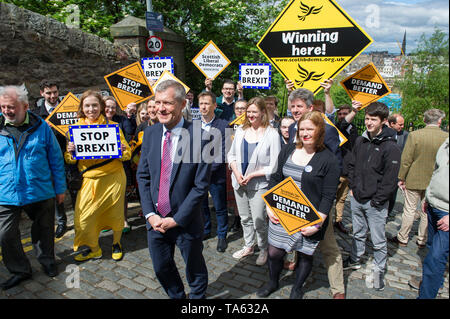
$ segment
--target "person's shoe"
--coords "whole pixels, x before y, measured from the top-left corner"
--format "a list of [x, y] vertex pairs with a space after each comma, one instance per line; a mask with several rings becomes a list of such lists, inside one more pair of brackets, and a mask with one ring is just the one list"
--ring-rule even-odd
[[260, 250], [260, 252], [258, 258], [256, 260], [256, 265], [263, 266], [267, 261], [268, 254], [267, 249], [263, 249], [265, 250]]
[[95, 252], [92, 252], [91, 249], [89, 249], [85, 251], [80, 254], [77, 255], [73, 258], [77, 261], [85, 261], [91, 259], [98, 259], [102, 258], [102, 252], [100, 248]]
[[412, 288], [416, 290], [419, 290], [421, 282], [421, 279], [418, 277], [413, 277], [408, 281], [408, 285]]
[[296, 263], [294, 262], [289, 261], [285, 261], [284, 264], [284, 269], [286, 269], [292, 271], [295, 269]]
[[105, 233], [111, 231], [111, 229], [104, 229], [100, 232], [103, 233]]
[[259, 297], [263, 298], [267, 297], [271, 294], [278, 289], [278, 283], [269, 282], [259, 290], [257, 291], [256, 295]]
[[205, 240], [207, 240], [211, 238], [211, 233], [208, 233], [203, 235], [203, 240], [202, 238], [203, 242]]
[[226, 249], [228, 245], [226, 239], [227, 238], [218, 238], [217, 247], [217, 251], [219, 252], [223, 252], [221, 253], [225, 252]]
[[112, 259], [116, 261], [120, 261], [123, 257], [123, 253], [122, 248], [120, 244], [121, 243], [115, 243], [117, 244], [113, 244], [112, 249]]
[[422, 249], [426, 247], [426, 245], [425, 244], [421, 244], [417, 241], [416, 240], [416, 244], [420, 250], [421, 249]]
[[254, 251], [253, 247], [245, 247], [240, 250], [235, 252], [232, 256], [232, 257], [236, 259], [240, 259], [247, 256], [251, 255], [255, 252]]
[[14, 275], [4, 282], [0, 284], [0, 286], [3, 290], [7, 290], [16, 286], [21, 282], [30, 278], [31, 278], [31, 275], [29, 274], [14, 274]]
[[345, 294], [343, 293], [337, 293], [333, 295], [333, 299], [346, 299]]
[[348, 232], [348, 231], [342, 223], [343, 222], [335, 222], [334, 225], [339, 231], [345, 234], [349, 233]]
[[42, 265], [42, 268], [45, 274], [50, 277], [56, 277], [58, 274], [57, 268], [55, 264], [50, 264], [52, 265]]
[[395, 236], [391, 238], [388, 238], [388, 242], [389, 241], [402, 247], [407, 247], [407, 243], [404, 243], [400, 241], [399, 240], [397, 236]]
[[300, 287], [300, 289], [296, 289], [295, 287], [292, 287], [289, 299], [303, 299], [304, 292], [303, 291]]
[[230, 228], [230, 231], [235, 232], [239, 231], [239, 230], [241, 227], [241, 221], [240, 216], [235, 216], [233, 223]]
[[343, 270], [347, 270], [351, 269], [352, 270], [356, 270], [361, 268], [361, 263], [359, 262], [353, 262], [351, 261], [351, 257], [349, 257], [343, 261]]
[[55, 238], [60, 238], [64, 235], [67, 230], [67, 229], [66, 225], [58, 225], [56, 230], [55, 233]]
[[384, 276], [382, 272], [374, 272], [373, 279], [373, 288], [378, 291], [383, 291], [385, 287], [384, 278]]

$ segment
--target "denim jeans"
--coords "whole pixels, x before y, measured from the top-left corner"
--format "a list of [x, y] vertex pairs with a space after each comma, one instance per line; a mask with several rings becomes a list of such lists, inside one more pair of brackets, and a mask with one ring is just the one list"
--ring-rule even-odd
[[448, 260], [449, 252], [449, 232], [443, 231], [437, 229], [437, 223], [440, 219], [448, 214], [448, 212], [442, 211], [432, 207], [431, 205], [428, 205], [427, 213], [428, 219], [428, 235], [427, 246], [429, 250], [423, 262], [423, 267], [422, 282], [420, 286], [419, 295], [418, 299], [434, 299], [443, 283], [444, 279], [444, 274]]
[[[218, 238], [226, 238], [227, 235], [228, 225], [227, 198], [226, 183], [222, 183], [220, 184], [209, 184], [209, 192], [212, 198], [216, 213], [217, 225], [217, 234]], [[208, 196], [205, 196], [202, 205], [202, 209], [205, 223], [204, 228], [204, 235], [211, 233], [211, 220], [209, 207], [208, 202]]]
[[385, 230], [388, 206], [388, 201], [380, 208], [371, 207], [370, 201], [364, 204], [360, 203], [351, 195], [351, 205], [353, 229], [353, 237], [351, 253], [351, 260], [354, 262], [359, 262], [361, 257], [365, 253], [366, 243], [366, 239], [369, 229], [373, 246], [374, 261], [373, 264], [373, 272], [383, 273], [385, 271], [387, 258], [387, 246]]

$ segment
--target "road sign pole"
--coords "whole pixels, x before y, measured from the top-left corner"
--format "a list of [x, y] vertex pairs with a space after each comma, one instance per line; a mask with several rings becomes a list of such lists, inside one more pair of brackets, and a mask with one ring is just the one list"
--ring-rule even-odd
[[[153, 12], [152, 0], [146, 0], [147, 7], [147, 11], [149, 12]], [[154, 34], [155, 33], [151, 30], [149, 30], [149, 36], [153, 36]]]

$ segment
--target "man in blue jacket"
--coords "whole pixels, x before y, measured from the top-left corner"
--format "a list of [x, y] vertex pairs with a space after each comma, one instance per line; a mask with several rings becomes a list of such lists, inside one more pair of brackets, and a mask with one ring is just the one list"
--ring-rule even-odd
[[[218, 236], [217, 249], [218, 252], [224, 252], [228, 246], [226, 240], [228, 225], [226, 178], [225, 145], [226, 128], [228, 127], [228, 121], [215, 117], [215, 110], [217, 106], [216, 97], [213, 92], [203, 92], [198, 95], [199, 106], [201, 117], [202, 135], [210, 136], [211, 150], [208, 146], [209, 154], [205, 154], [213, 159], [211, 170], [211, 178], [209, 186], [209, 192], [211, 195], [216, 214], [217, 224], [217, 238]], [[203, 215], [205, 219], [204, 236], [204, 240], [211, 238], [211, 221], [208, 196], [206, 195], [202, 204]]]
[[31, 229], [31, 236], [33, 247], [36, 251], [37, 258], [48, 276], [53, 277], [57, 275], [54, 251], [54, 216], [55, 198], [58, 203], [64, 202], [64, 194], [66, 189], [64, 163], [61, 151], [55, 136], [48, 125], [36, 115], [28, 111], [28, 100], [26, 87], [22, 86], [16, 86], [0, 87], [0, 172], [0, 240], [3, 260], [6, 267], [13, 275], [6, 281], [0, 284], [1, 289], [6, 290], [17, 285], [22, 281], [30, 278], [32, 273], [31, 265], [24, 253], [21, 241], [19, 226], [20, 215], [23, 208], [33, 222]]

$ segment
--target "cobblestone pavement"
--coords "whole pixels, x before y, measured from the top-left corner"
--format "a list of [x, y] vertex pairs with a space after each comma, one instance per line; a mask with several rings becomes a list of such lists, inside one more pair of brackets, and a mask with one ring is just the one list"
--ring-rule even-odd
[[[107, 298], [142, 299], [168, 298], [155, 276], [147, 246], [145, 221], [137, 215], [140, 208], [138, 202], [129, 204], [129, 220], [134, 229], [122, 237], [122, 244], [125, 252], [123, 260], [116, 262], [111, 259], [112, 232], [101, 233], [100, 244], [103, 251], [103, 258], [82, 263], [74, 262], [72, 246], [75, 231], [71, 228], [62, 238], [56, 241], [55, 250], [59, 274], [56, 278], [48, 278], [42, 271], [40, 265], [34, 256], [29, 233], [30, 222], [25, 216], [21, 221], [22, 240], [24, 248], [33, 268], [33, 277], [8, 291], [0, 291], [0, 299], [42, 298], [55, 299], [103, 299]], [[242, 231], [228, 234], [229, 245], [225, 253], [217, 253], [216, 248], [217, 239], [213, 230], [213, 237], [205, 241], [204, 256], [207, 263], [209, 275], [209, 284], [206, 298], [215, 299], [226, 299], [231, 298], [252, 299], [257, 298], [255, 293], [268, 280], [268, 270], [267, 265], [260, 267], [255, 264], [257, 254], [238, 261], [232, 258], [231, 254], [243, 245]], [[398, 247], [388, 242], [388, 269], [385, 276], [386, 286], [385, 291], [379, 292], [366, 286], [366, 280], [372, 261], [371, 241], [367, 240], [367, 251], [363, 259], [363, 267], [356, 271], [344, 271], [344, 278], [348, 299], [415, 299], [418, 292], [409, 287], [408, 280], [415, 276], [421, 276], [421, 263], [427, 253], [427, 248], [419, 249], [415, 243], [418, 221], [416, 221], [412, 230], [413, 235], [407, 247]], [[326, 271], [320, 253], [316, 253], [313, 271], [305, 284], [305, 299], [330, 299], [331, 295]], [[284, 270], [281, 277], [280, 289], [269, 297], [287, 299], [294, 280], [294, 272]], [[396, 216], [388, 218], [387, 229], [387, 237], [395, 235], [400, 226], [403, 197], [399, 195], [395, 210]], [[335, 233], [344, 258], [348, 255], [351, 245], [351, 236], [342, 234], [335, 229]], [[177, 248], [175, 258], [187, 291], [189, 291], [184, 272], [184, 263]], [[438, 299], [449, 299], [449, 278], [447, 265], [444, 288]], [[351, 219], [349, 201], [347, 201], [344, 216], [344, 223], [347, 228], [351, 228]], [[0, 262], [0, 281], [6, 280], [10, 275], [2, 262]], [[73, 224], [73, 211], [68, 211], [69, 226]], [[230, 214], [230, 225], [233, 218]], [[75, 280], [79, 273], [79, 281]]]

